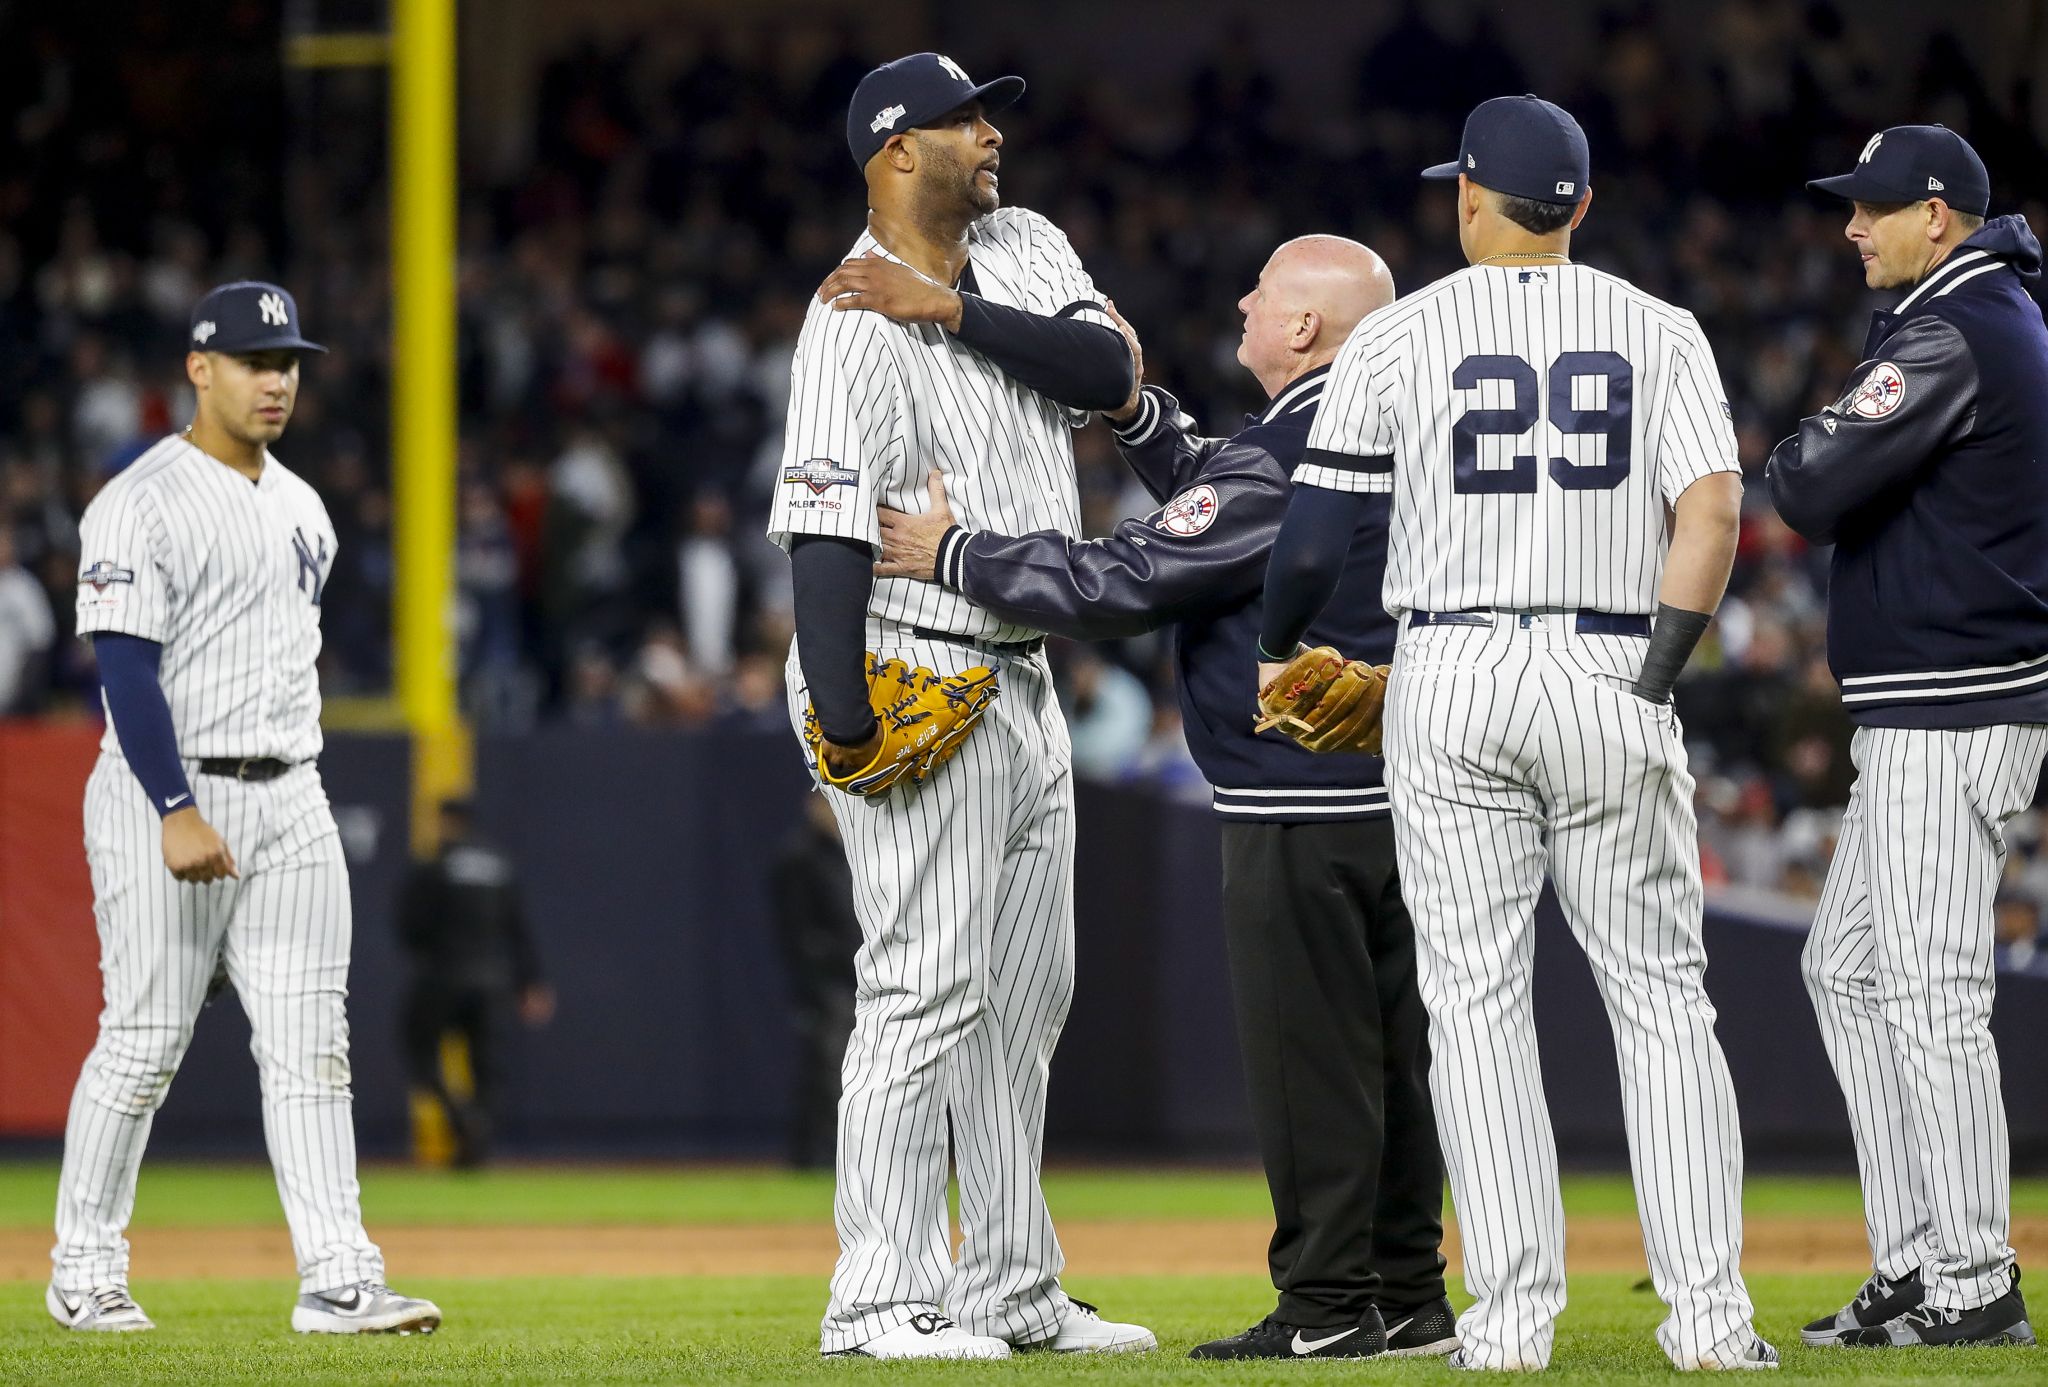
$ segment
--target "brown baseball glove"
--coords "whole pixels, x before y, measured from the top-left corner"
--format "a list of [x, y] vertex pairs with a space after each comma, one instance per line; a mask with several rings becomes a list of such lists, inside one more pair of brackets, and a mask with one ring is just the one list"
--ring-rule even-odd
[[1348, 660], [1333, 648], [1326, 646], [1303, 650], [1259, 692], [1260, 715], [1254, 730], [1263, 732], [1274, 727], [1313, 752], [1348, 751], [1380, 756], [1382, 749], [1382, 716], [1389, 667]]
[[881, 796], [903, 781], [921, 782], [955, 753], [1000, 692], [996, 676], [991, 668], [980, 665], [950, 676], [941, 676], [925, 666], [910, 667], [900, 659], [882, 660], [871, 652], [868, 656], [869, 701], [881, 726], [882, 742], [869, 764], [843, 775], [835, 773], [822, 754], [823, 737], [813, 708], [805, 708], [804, 736], [821, 780], [847, 793], [871, 798]]

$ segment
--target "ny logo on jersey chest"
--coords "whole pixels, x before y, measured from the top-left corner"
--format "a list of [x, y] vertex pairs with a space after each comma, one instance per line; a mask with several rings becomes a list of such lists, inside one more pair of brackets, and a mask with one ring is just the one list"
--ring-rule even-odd
[[317, 606], [321, 604], [326, 576], [325, 572], [329, 555], [325, 536], [318, 537], [317, 551], [304, 535], [302, 528], [295, 527], [292, 543], [298, 560], [298, 586], [301, 591], [310, 593], [311, 605]]

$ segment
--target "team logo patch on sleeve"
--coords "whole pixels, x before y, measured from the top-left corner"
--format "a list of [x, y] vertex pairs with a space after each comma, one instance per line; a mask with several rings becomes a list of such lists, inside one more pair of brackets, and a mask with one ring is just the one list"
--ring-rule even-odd
[[1174, 498], [1161, 512], [1154, 528], [1166, 533], [1186, 537], [1198, 535], [1210, 527], [1220, 510], [1220, 502], [1213, 486], [1202, 484]]
[[1861, 417], [1875, 419], [1884, 417], [1895, 411], [1904, 400], [1905, 384], [1901, 370], [1892, 362], [1880, 362], [1849, 397], [1848, 410]]

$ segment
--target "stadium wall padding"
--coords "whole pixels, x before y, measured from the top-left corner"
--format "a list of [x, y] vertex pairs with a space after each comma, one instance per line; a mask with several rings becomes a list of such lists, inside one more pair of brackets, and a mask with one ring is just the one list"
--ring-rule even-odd
[[[787, 734], [559, 729], [517, 739], [483, 737], [477, 746], [480, 820], [521, 863], [531, 917], [561, 1006], [551, 1027], [509, 1036], [502, 1146], [508, 1155], [774, 1159], [782, 1149], [796, 1048], [786, 1015], [787, 984], [767, 906], [767, 863], [799, 817], [807, 780]], [[1048, 1159], [1248, 1159], [1253, 1151], [1236, 1054], [1218, 911], [1218, 828], [1205, 806], [1163, 802], [1142, 788], [1080, 786], [1075, 1004], [1053, 1068]], [[0, 730], [0, 1115], [0, 1136], [55, 1138], [97, 1009], [96, 949], [80, 841], [78, 796], [92, 753], [85, 729]], [[1798, 973], [1801, 927], [1715, 906], [1707, 916], [1708, 981], [1740, 1101], [1749, 1158], [1758, 1165], [1853, 1168], [1845, 1116]], [[351, 1022], [360, 1142], [368, 1155], [403, 1155], [408, 1108], [396, 1028], [407, 978], [392, 923], [408, 840], [408, 748], [402, 738], [333, 735], [322, 767], [352, 863], [356, 916]], [[1566, 1161], [1615, 1166], [1627, 1153], [1613, 1047], [1589, 968], [1548, 894], [1539, 912], [1536, 987], [1546, 1089]], [[261, 1155], [256, 1078], [239, 1009], [226, 998], [207, 1013], [155, 1129], [153, 1150], [199, 1155]], [[2018, 1166], [2048, 1168], [2048, 970], [2001, 976], [1995, 1021]]]

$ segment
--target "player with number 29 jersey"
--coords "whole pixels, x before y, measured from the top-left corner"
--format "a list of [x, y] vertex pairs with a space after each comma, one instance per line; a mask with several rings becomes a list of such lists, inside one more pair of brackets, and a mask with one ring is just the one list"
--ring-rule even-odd
[[1390, 612], [1549, 608], [1647, 615], [1655, 613], [1663, 560], [1664, 511], [1694, 482], [1710, 472], [1740, 470], [1713, 352], [1692, 315], [1585, 264], [1472, 265], [1363, 320], [1334, 363], [1328, 399], [1311, 432], [1308, 448], [1362, 458], [1406, 456], [1449, 459], [1450, 465], [1361, 472], [1308, 463], [1296, 472], [1297, 482], [1341, 490], [1392, 491], [1395, 507], [1384, 601]]
[[1563, 1210], [1531, 1003], [1536, 908], [1547, 878], [1599, 984], [1613, 1030], [1651, 1278], [1670, 1310], [1657, 1335], [1679, 1369], [1775, 1368], [1777, 1352], [1757, 1336], [1739, 1267], [1742, 1159], [1734, 1095], [1703, 981], [1702, 890], [1691, 777], [1670, 688], [1723, 595], [1738, 536], [1741, 488], [1735, 441], [1711, 352], [1692, 316], [1571, 257], [1571, 236], [1591, 206], [1586, 138], [1568, 112], [1532, 96], [1483, 102], [1467, 122], [1459, 160], [1423, 174], [1457, 181], [1459, 238], [1469, 267], [1361, 321], [1336, 359], [1269, 565], [1259, 656], [1269, 679], [1331, 596], [1348, 536], [1375, 507], [1389, 508], [1388, 572], [1381, 596], [1399, 631], [1384, 708], [1385, 758], [1400, 881], [1415, 924], [1419, 981], [1431, 1024], [1431, 1091], [1464, 1240], [1465, 1285], [1476, 1301], [1459, 1319], [1455, 1367], [1517, 1371], [1547, 1367], [1565, 1294]]

